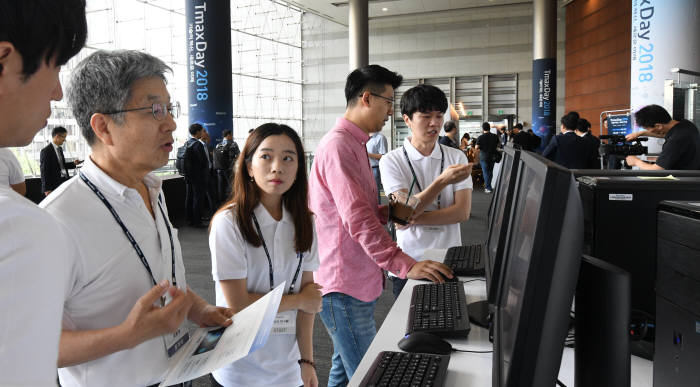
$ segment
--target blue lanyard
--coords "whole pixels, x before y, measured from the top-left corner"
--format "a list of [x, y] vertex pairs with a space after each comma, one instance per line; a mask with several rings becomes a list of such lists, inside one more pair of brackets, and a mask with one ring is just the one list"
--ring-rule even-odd
[[[273, 268], [271, 258], [259, 225], [257, 218], [253, 212], [252, 214], [252, 218], [256, 227], [258, 235], [259, 236], [269, 264], [269, 276], [270, 290], [274, 290], [274, 279]], [[298, 265], [288, 291], [288, 295], [293, 293], [298, 276], [299, 275], [302, 262], [303, 254], [300, 252], [297, 253], [298, 261]]]
[[[417, 178], [415, 171], [410, 161], [409, 157], [405, 148], [405, 146], [402, 146], [403, 152], [412, 174], [413, 179], [415, 179], [419, 192], [422, 192], [423, 190], [421, 187], [420, 183]], [[438, 146], [441, 152], [441, 158], [440, 171], [439, 176], [443, 172], [444, 168], [444, 152], [441, 145], [438, 143], [435, 144]], [[441, 207], [441, 191], [438, 196], [437, 201], [437, 206], [439, 210]]]
[[[101, 192], [82, 172], [78, 173], [80, 177], [86, 184], [104, 204], [110, 212], [122, 230], [134, 249], [141, 262], [152, 279], [153, 285], [157, 284], [149, 264], [144, 255], [140, 247], [115, 210], [106, 198]], [[172, 272], [172, 285], [177, 287], [177, 282], [175, 272], [175, 252], [171, 229], [167, 218], [162, 208], [161, 203], [162, 199], [159, 193], [158, 204], [159, 208], [168, 232], [171, 248]]]

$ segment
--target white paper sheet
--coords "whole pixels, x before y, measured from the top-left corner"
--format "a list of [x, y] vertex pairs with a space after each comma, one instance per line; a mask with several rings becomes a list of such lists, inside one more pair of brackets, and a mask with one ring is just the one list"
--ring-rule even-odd
[[170, 361], [170, 365], [164, 380], [160, 385], [161, 387], [185, 382], [205, 375], [221, 367], [244, 357], [265, 345], [270, 333], [284, 291], [285, 283], [282, 283], [260, 299], [243, 310], [233, 316], [233, 324], [226, 328], [221, 327], [199, 328], [192, 333], [189, 341]]

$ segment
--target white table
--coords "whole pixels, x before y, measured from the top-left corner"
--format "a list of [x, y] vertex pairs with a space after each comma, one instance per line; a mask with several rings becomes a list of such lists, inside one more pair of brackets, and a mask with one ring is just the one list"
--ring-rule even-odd
[[[391, 309], [349, 383], [349, 386], [358, 386], [378, 354], [382, 351], [401, 351], [398, 347], [397, 343], [405, 334], [413, 286], [425, 281], [409, 280]], [[453, 352], [450, 357], [445, 386], [472, 386], [487, 387], [492, 385], [492, 354]], [[479, 351], [492, 350], [493, 346], [488, 339], [488, 330], [471, 323], [471, 330], [467, 339], [448, 339], [453, 348]], [[632, 355], [631, 368], [631, 386], [652, 387], [652, 362]], [[473, 281], [463, 283], [468, 303], [486, 299], [486, 290], [485, 281], [470, 277], [459, 277], [463, 281]], [[566, 386], [574, 387], [574, 350], [565, 347], [559, 374], [559, 378]], [[446, 250], [431, 249], [426, 251], [425, 257], [437, 261], [442, 261]]]

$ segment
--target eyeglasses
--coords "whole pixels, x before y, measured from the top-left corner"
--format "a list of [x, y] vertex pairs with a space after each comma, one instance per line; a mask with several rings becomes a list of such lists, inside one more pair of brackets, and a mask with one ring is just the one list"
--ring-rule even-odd
[[171, 115], [173, 119], [178, 119], [181, 110], [179, 102], [176, 102], [171, 104], [155, 103], [150, 106], [106, 112], [102, 112], [102, 114], [107, 114], [107, 115], [133, 111], [146, 110], [150, 109], [155, 120], [160, 121], [166, 118], [166, 113]]
[[371, 92], [370, 91], [370, 95], [383, 99], [386, 101], [390, 102], [392, 105], [394, 102], [394, 98], [391, 98], [387, 97]]

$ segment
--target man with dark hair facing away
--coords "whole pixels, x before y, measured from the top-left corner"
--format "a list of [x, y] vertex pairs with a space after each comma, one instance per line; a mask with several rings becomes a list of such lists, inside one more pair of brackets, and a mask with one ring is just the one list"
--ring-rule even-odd
[[552, 138], [542, 153], [543, 156], [569, 169], [583, 169], [587, 167], [590, 159], [590, 148], [586, 141], [576, 135], [575, 131], [580, 117], [577, 112], [572, 111], [568, 113], [561, 118], [561, 133]]
[[62, 145], [64, 144], [67, 136], [67, 130], [61, 126], [57, 126], [51, 131], [52, 142], [42, 149], [40, 153], [40, 167], [42, 188], [42, 192], [47, 196], [62, 183], [70, 178], [68, 169], [74, 169], [83, 161], [77, 160], [70, 162], [66, 162]]
[[185, 164], [186, 200], [186, 220], [191, 227], [204, 228], [208, 226], [202, 222], [203, 218], [203, 209], [209, 205], [208, 194], [209, 161], [206, 153], [207, 151], [201, 140], [204, 130], [203, 126], [198, 123], [194, 123], [189, 126], [189, 131], [190, 137], [186, 143]]
[[586, 168], [591, 169], [600, 169], [600, 157], [599, 153], [600, 143], [600, 139], [592, 134], [590, 130], [591, 126], [590, 122], [584, 118], [580, 118], [577, 123], [577, 127], [575, 132], [578, 136], [585, 140], [589, 147], [589, 159], [587, 163]]
[[240, 152], [238, 145], [233, 139], [232, 131], [227, 129], [222, 132], [223, 140], [216, 147], [213, 153], [213, 162], [217, 177], [217, 195], [220, 201], [224, 201], [230, 196], [231, 190], [231, 183], [233, 175], [233, 167]]
[[645, 129], [627, 135], [626, 140], [631, 141], [641, 136], [664, 138], [665, 142], [655, 164], [648, 163], [635, 156], [627, 156], [626, 161], [628, 165], [647, 170], [695, 170], [700, 169], [700, 138], [697, 127], [687, 119], [674, 120], [664, 108], [658, 105], [648, 105], [636, 112], [635, 117], [636, 125]]
[[491, 184], [493, 171], [499, 140], [499, 136], [491, 132], [491, 125], [487, 122], [482, 123], [482, 134], [477, 139], [477, 143], [476, 148], [479, 152], [480, 164], [484, 178], [484, 193], [491, 193], [493, 188]]
[[[7, 186], [0, 184], [0, 306], [3, 316], [0, 326], [0, 386], [56, 386], [56, 369], [63, 308], [70, 280], [69, 270], [76, 249], [69, 235], [56, 219]], [[63, 92], [59, 74], [61, 67], [84, 47], [87, 34], [84, 0], [0, 0], [0, 148], [21, 147], [30, 144], [36, 133], [46, 125], [51, 112], [51, 101], [62, 100]]]
[[309, 206], [316, 216], [320, 265], [313, 278], [323, 287], [323, 308], [319, 315], [333, 342], [334, 350], [328, 386], [342, 386], [348, 383], [376, 334], [374, 315], [375, 304], [383, 289], [384, 279], [382, 270], [391, 271], [401, 278], [427, 279], [443, 283], [445, 277], [452, 278], [451, 270], [444, 264], [429, 260], [418, 262], [400, 250], [381, 224], [387, 219], [386, 205], [380, 208], [377, 201], [377, 189], [369, 164], [365, 145], [369, 138], [369, 133], [380, 131], [393, 111], [394, 89], [403, 82], [400, 75], [378, 65], [371, 65], [352, 71], [347, 77], [345, 91], [347, 106], [345, 113], [319, 143], [310, 174], [309, 191]]

